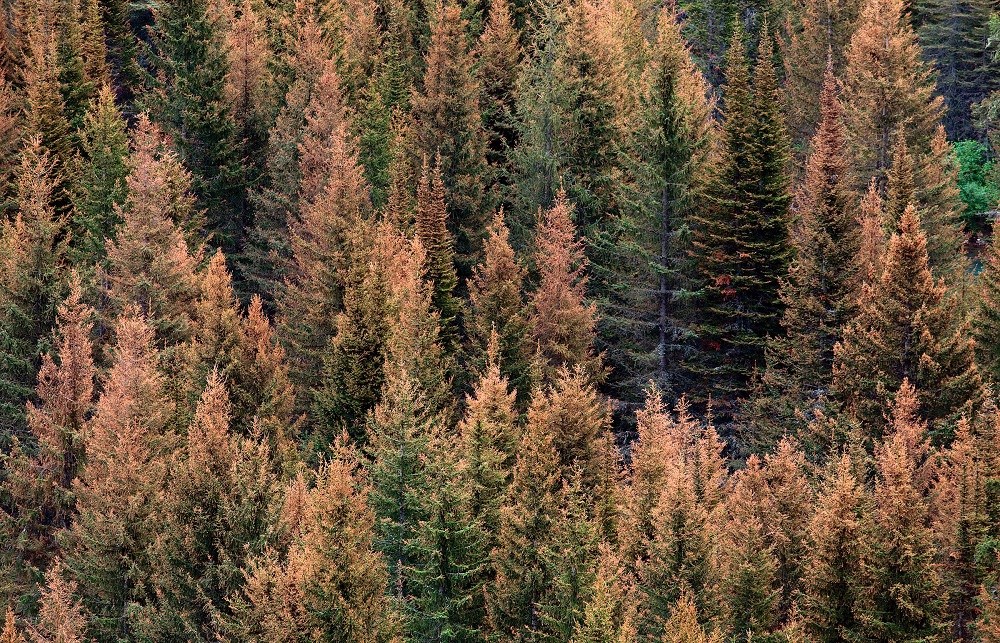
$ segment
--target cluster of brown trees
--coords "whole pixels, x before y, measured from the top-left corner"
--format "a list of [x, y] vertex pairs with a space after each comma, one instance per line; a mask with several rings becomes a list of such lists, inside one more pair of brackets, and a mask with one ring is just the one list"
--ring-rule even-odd
[[947, 136], [993, 135], [974, 118], [1000, 80], [983, 36], [990, 9], [972, 1], [955, 15], [972, 26], [960, 34], [937, 1], [909, 7], [901, 0], [653, 3], [642, 0], [421, 1], [403, 0], [174, 0], [146, 5], [114, 0], [13, 0], [2, 5], [0, 78], [0, 597], [7, 614], [0, 641], [464, 641], [669, 642], [1000, 641], [1000, 279], [1000, 240], [969, 267], [956, 165]]

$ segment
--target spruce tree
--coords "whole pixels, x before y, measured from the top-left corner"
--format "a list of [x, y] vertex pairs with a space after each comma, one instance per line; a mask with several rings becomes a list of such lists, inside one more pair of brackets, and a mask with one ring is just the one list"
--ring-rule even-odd
[[469, 304], [465, 319], [465, 330], [468, 342], [467, 352], [474, 367], [479, 371], [485, 366], [489, 346], [494, 333], [498, 336], [498, 353], [495, 357], [501, 372], [517, 390], [520, 400], [525, 400], [530, 391], [529, 359], [525, 356], [527, 323], [523, 292], [526, 273], [510, 244], [510, 234], [504, 220], [504, 214], [501, 209], [494, 216], [486, 231], [482, 262], [476, 266], [469, 284]]
[[[475, 52], [477, 59], [476, 75], [480, 90], [479, 101], [482, 125], [485, 132], [486, 144], [485, 157], [491, 172], [490, 185], [502, 194], [511, 185], [513, 168], [510, 161], [510, 154], [518, 142], [516, 113], [517, 99], [517, 73], [523, 54], [519, 40], [519, 34], [514, 24], [511, 8], [507, 0], [498, 0], [489, 4], [489, 11], [485, 27], [479, 38]], [[500, 194], [490, 197], [496, 199]]]
[[31, 574], [44, 569], [57, 549], [56, 534], [71, 524], [76, 508], [72, 485], [85, 459], [83, 447], [89, 417], [93, 410], [95, 369], [91, 339], [94, 310], [82, 302], [82, 290], [78, 278], [73, 278], [68, 298], [59, 306], [54, 352], [43, 356], [35, 393], [38, 403], [29, 402], [27, 408], [27, 425], [30, 432], [23, 441], [18, 440], [6, 458], [5, 465], [3, 531], [11, 548], [11, 565], [5, 571], [4, 591], [27, 592]]
[[959, 415], [977, 407], [981, 393], [980, 377], [973, 360], [973, 345], [967, 326], [946, 296], [944, 285], [932, 277], [928, 265], [926, 242], [915, 208], [911, 204], [903, 213], [899, 231], [890, 241], [882, 273], [877, 283], [864, 286], [857, 316], [845, 330], [842, 341], [835, 347], [833, 391], [873, 437], [878, 437], [884, 424], [885, 401], [899, 390], [905, 378], [916, 387], [924, 416], [930, 421], [936, 440], [947, 439]]
[[985, 377], [992, 381], [997, 381], [1000, 376], [1000, 248], [997, 235], [1000, 230], [1000, 222], [995, 222], [993, 228], [993, 240], [987, 250], [983, 262], [983, 269], [978, 278], [979, 291], [978, 304], [973, 323], [976, 341], [976, 360]]
[[865, 538], [862, 526], [862, 514], [868, 508], [865, 491], [855, 476], [853, 461], [845, 454], [828, 464], [814, 513], [808, 527], [808, 552], [804, 560], [802, 594], [800, 604], [807, 631], [821, 642], [841, 641], [861, 635], [860, 593], [864, 590], [861, 561], [857, 557]]
[[106, 239], [112, 236], [118, 223], [117, 208], [123, 207], [126, 197], [126, 179], [128, 175], [128, 137], [124, 120], [116, 105], [110, 85], [101, 89], [86, 116], [80, 136], [82, 156], [74, 185], [72, 227], [72, 253], [77, 264], [94, 265], [105, 257], [104, 243]]
[[157, 533], [154, 517], [158, 499], [166, 472], [164, 454], [171, 447], [168, 435], [173, 410], [165, 390], [166, 380], [156, 367], [160, 356], [154, 346], [155, 333], [134, 305], [126, 308], [116, 322], [115, 331], [116, 342], [111, 354], [112, 366], [103, 380], [103, 389], [84, 441], [86, 463], [73, 484], [78, 516], [60, 541], [67, 567], [78, 584], [84, 606], [91, 615], [91, 630], [94, 638], [107, 639], [132, 635], [132, 626], [126, 607], [142, 597], [142, 588], [148, 579], [149, 569], [145, 552]]
[[540, 212], [535, 241], [534, 259], [539, 272], [539, 285], [529, 300], [529, 349], [535, 349], [539, 369], [545, 381], [552, 382], [562, 367], [578, 368], [592, 380], [599, 381], [604, 375], [600, 355], [595, 354], [594, 344], [596, 323], [596, 307], [585, 300], [587, 281], [587, 264], [582, 242], [577, 237], [572, 219], [573, 207], [564, 191], [560, 190], [552, 207], [544, 213]]
[[703, 291], [696, 305], [694, 330], [701, 346], [700, 356], [690, 364], [703, 379], [701, 384], [720, 404], [719, 409], [726, 413], [735, 400], [746, 395], [753, 370], [762, 367], [767, 337], [781, 334], [780, 320], [784, 308], [779, 295], [779, 281], [786, 270], [790, 257], [787, 228], [788, 192], [788, 148], [780, 107], [769, 35], [762, 39], [752, 88], [741, 29], [736, 29], [727, 59], [727, 73], [724, 94], [723, 156], [713, 192], [712, 202], [699, 212], [695, 225], [694, 250]]
[[[304, 490], [298, 520], [284, 520], [283, 527], [291, 532], [291, 543], [286, 556], [280, 558], [271, 551], [251, 565], [242, 592], [233, 599], [235, 616], [231, 633], [242, 640], [258, 642], [299, 640], [322, 632], [345, 641], [381, 643], [397, 640], [400, 633], [400, 614], [386, 594], [387, 581], [386, 563], [375, 547], [376, 517], [366, 502], [370, 487], [363, 470], [343, 452], [319, 468], [314, 486]], [[285, 507], [292, 505], [294, 487], [290, 486]]]
[[658, 37], [651, 51], [652, 69], [643, 90], [639, 121], [629, 143], [634, 160], [630, 172], [636, 178], [627, 202], [607, 233], [590, 243], [600, 249], [592, 270], [602, 284], [597, 295], [601, 316], [597, 330], [611, 370], [609, 380], [616, 398], [638, 402], [638, 392], [652, 379], [663, 391], [674, 394], [688, 386], [678, 365], [692, 342], [685, 323], [689, 311], [690, 267], [687, 256], [691, 222], [696, 207], [704, 201], [713, 169], [715, 130], [711, 115], [713, 105], [707, 97], [708, 88], [683, 40], [677, 14], [663, 9], [657, 19]]
[[171, 472], [154, 516], [163, 533], [148, 548], [150, 571], [146, 580], [154, 598], [134, 609], [131, 618], [140, 636], [155, 639], [189, 637], [198, 640], [212, 640], [218, 631], [218, 622], [228, 616], [230, 609], [228, 597], [239, 591], [244, 581], [243, 569], [252, 557], [261, 555], [269, 544], [276, 516], [277, 480], [271, 471], [267, 448], [254, 439], [243, 439], [230, 432], [230, 407], [228, 394], [218, 372], [212, 371], [182, 445], [167, 464]]
[[815, 131], [822, 119], [821, 98], [823, 94], [827, 74], [831, 72], [838, 77], [842, 74], [845, 63], [845, 50], [853, 34], [861, 4], [858, 0], [838, 0], [834, 2], [807, 0], [789, 16], [785, 29], [788, 34], [788, 40], [782, 51], [786, 84], [785, 101], [789, 132], [797, 158], [804, 159]]
[[138, 305], [163, 342], [176, 343], [189, 338], [193, 302], [199, 291], [195, 271], [201, 256], [201, 248], [191, 251], [182, 230], [195, 217], [193, 196], [190, 191], [190, 176], [180, 164], [175, 153], [161, 150], [157, 129], [144, 117], [140, 117], [126, 185], [128, 192], [125, 203], [115, 211], [121, 222], [112, 238], [106, 241], [107, 265], [104, 280], [108, 311], [101, 311], [112, 317], [119, 314], [130, 305]]
[[157, 8], [150, 32], [149, 60], [151, 65], [147, 103], [155, 122], [170, 136], [181, 160], [192, 174], [194, 192], [207, 216], [206, 229], [231, 257], [242, 251], [250, 222], [245, 171], [240, 162], [235, 126], [226, 108], [224, 92], [227, 63], [219, 37], [217, 19], [210, 14], [209, 3], [202, 0], [184, 0]]
[[941, 631], [942, 600], [940, 571], [936, 561], [932, 534], [927, 524], [928, 507], [915, 481], [915, 464], [908, 450], [904, 436], [897, 432], [888, 436], [875, 455], [877, 476], [874, 492], [874, 506], [865, 523], [865, 547], [862, 551], [864, 587], [860, 611], [865, 639], [875, 641], [932, 638]]
[[442, 6], [433, 25], [425, 61], [425, 70], [422, 86], [412, 97], [412, 116], [414, 123], [414, 150], [419, 158], [440, 158], [440, 170], [446, 196], [449, 228], [455, 239], [457, 263], [461, 277], [468, 277], [478, 256], [485, 220], [484, 194], [487, 170], [485, 151], [486, 138], [481, 119], [479, 104], [479, 88], [472, 74], [473, 60], [468, 50], [465, 22], [458, 4], [447, 2]]
[[28, 141], [21, 155], [21, 162], [17, 174], [17, 211], [0, 226], [0, 356], [0, 435], [6, 445], [14, 435], [25, 435], [25, 402], [29, 399], [45, 345], [45, 339], [56, 318], [56, 310], [61, 297], [66, 246], [64, 217], [58, 215], [52, 204], [52, 195], [56, 187], [52, 157], [43, 147], [40, 139], [36, 137]]
[[843, 75], [843, 101], [847, 136], [852, 157], [855, 188], [860, 194], [873, 176], [877, 180], [880, 191], [884, 195], [886, 175], [890, 165], [895, 132], [903, 130], [910, 148], [922, 154], [926, 151], [942, 114], [942, 98], [934, 96], [933, 69], [922, 60], [917, 37], [910, 24], [905, 3], [899, 0], [868, 0], [862, 4], [857, 26], [845, 53], [846, 60]]
[[756, 435], [746, 437], [752, 443], [765, 444], [797, 423], [796, 415], [821, 402], [829, 390], [833, 359], [833, 349], [854, 309], [853, 283], [858, 240], [854, 215], [854, 199], [849, 180], [841, 107], [836, 94], [836, 80], [828, 67], [822, 94], [822, 116], [805, 165], [805, 177], [792, 206], [797, 217], [789, 238], [796, 255], [781, 286], [780, 295], [785, 308], [781, 322], [784, 334], [771, 340], [766, 355], [768, 364], [763, 377], [763, 392], [749, 407]]
[[454, 293], [458, 281], [455, 265], [455, 240], [447, 226], [448, 215], [440, 154], [437, 154], [433, 170], [425, 157], [420, 181], [417, 187], [415, 219], [415, 233], [425, 252], [425, 264], [423, 268], [423, 277], [433, 288], [432, 303], [440, 318], [443, 345], [445, 349], [452, 352], [457, 349], [459, 328], [461, 321], [461, 302]]

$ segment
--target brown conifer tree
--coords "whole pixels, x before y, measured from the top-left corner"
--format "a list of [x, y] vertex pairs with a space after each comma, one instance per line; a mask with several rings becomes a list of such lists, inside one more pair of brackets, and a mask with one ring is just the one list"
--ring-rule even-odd
[[396, 607], [386, 595], [387, 577], [385, 561], [375, 547], [375, 516], [365, 501], [370, 488], [363, 473], [353, 460], [338, 457], [320, 467], [314, 487], [305, 491], [296, 520], [289, 511], [291, 497], [286, 499], [285, 527], [292, 532], [292, 542], [287, 555], [281, 558], [269, 553], [250, 566], [242, 596], [234, 600], [236, 619], [235, 633], [240, 639], [262, 643], [269, 641], [288, 643], [309, 637], [318, 631], [335, 632], [344, 640], [359, 643], [387, 643], [398, 639], [400, 620]]
[[442, 341], [446, 350], [454, 352], [459, 341], [458, 331], [461, 320], [461, 301], [453, 294], [458, 283], [455, 267], [454, 239], [447, 226], [448, 218], [445, 195], [445, 189], [441, 172], [441, 157], [438, 153], [432, 170], [429, 164], [428, 157], [424, 157], [422, 174], [417, 187], [415, 219], [415, 236], [419, 238], [425, 253], [425, 264], [423, 268], [423, 277], [433, 289], [432, 303], [440, 318]]
[[842, 99], [844, 103], [847, 138], [852, 153], [854, 184], [857, 192], [861, 193], [871, 178], [876, 180], [880, 193], [885, 194], [887, 173], [891, 165], [895, 133], [900, 132], [914, 156], [918, 158], [931, 152], [931, 143], [939, 126], [943, 110], [943, 99], [934, 95], [933, 70], [929, 63], [922, 60], [917, 37], [911, 26], [906, 4], [900, 0], [866, 0], [861, 6], [857, 28], [846, 50]]
[[865, 491], [854, 475], [854, 464], [847, 454], [830, 462], [808, 527], [807, 554], [803, 561], [802, 593], [800, 604], [807, 631], [820, 642], [839, 641], [846, 637], [859, 635], [861, 618], [859, 597], [864, 588], [860, 552], [865, 537], [862, 528], [862, 513], [867, 509]]
[[66, 571], [61, 561], [56, 561], [46, 573], [46, 584], [41, 593], [38, 622], [32, 629], [32, 637], [36, 643], [83, 643], [86, 639], [87, 616], [79, 599], [76, 595], [77, 583], [64, 577]]
[[93, 410], [95, 369], [91, 339], [93, 310], [83, 302], [79, 278], [73, 278], [69, 295], [59, 308], [55, 337], [56, 353], [43, 356], [36, 389], [37, 403], [28, 402], [27, 421], [31, 439], [16, 443], [6, 462], [5, 495], [10, 505], [5, 508], [3, 528], [18, 557], [10, 569], [15, 575], [10, 582], [19, 583], [26, 579], [15, 576], [27, 568], [44, 569], [57, 548], [55, 540], [56, 533], [70, 525], [75, 509], [72, 485], [84, 461], [84, 444], [89, 416]]
[[598, 381], [604, 377], [600, 356], [595, 354], [594, 344], [596, 323], [596, 307], [585, 300], [587, 282], [586, 269], [587, 265], [582, 242], [577, 238], [572, 219], [573, 206], [569, 202], [564, 191], [560, 191], [552, 208], [540, 214], [535, 240], [534, 258], [539, 272], [539, 286], [531, 296], [529, 304], [529, 347], [537, 352], [538, 367], [545, 381], [553, 381], [561, 367], [579, 367], [591, 380]]
[[291, 257], [285, 284], [278, 301], [278, 331], [288, 352], [292, 376], [300, 397], [300, 408], [307, 408], [319, 386], [322, 363], [321, 356], [334, 333], [333, 323], [343, 304], [344, 277], [356, 254], [357, 243], [370, 206], [367, 184], [358, 162], [357, 152], [339, 101], [318, 92], [326, 98], [310, 104], [306, 129], [300, 149], [300, 171], [302, 176], [299, 193], [300, 212], [288, 222]]
[[165, 454], [171, 447], [170, 431], [173, 409], [165, 391], [166, 379], [157, 369], [159, 355], [154, 346], [155, 331], [142, 317], [138, 308], [133, 305], [126, 308], [115, 324], [116, 344], [111, 354], [112, 366], [103, 381], [103, 389], [84, 442], [86, 462], [73, 486], [78, 514], [63, 542], [63, 553], [67, 566], [80, 586], [79, 592], [85, 607], [92, 615], [92, 634], [96, 637], [116, 636], [132, 631], [125, 606], [139, 598], [148, 573], [144, 553], [159, 531], [154, 522], [155, 510], [166, 472]]
[[517, 73], [523, 54], [519, 39], [519, 34], [514, 24], [510, 6], [506, 0], [490, 2], [486, 25], [479, 38], [475, 52], [477, 59], [476, 76], [480, 87], [479, 104], [486, 141], [485, 157], [491, 172], [490, 185], [497, 190], [509, 185], [513, 178], [509, 156], [517, 141], [516, 105], [517, 101]]
[[928, 264], [926, 242], [915, 208], [911, 205], [903, 213], [899, 232], [892, 236], [878, 283], [864, 287], [856, 319], [845, 330], [843, 339], [835, 348], [834, 391], [854, 416], [865, 423], [865, 430], [877, 438], [884, 423], [885, 400], [899, 390], [905, 378], [916, 387], [924, 417], [929, 420], [938, 439], [945, 438], [960, 414], [977, 406], [981, 395], [979, 375], [972, 358], [972, 342], [966, 327], [945, 295], [944, 284], [933, 279]]
[[[840, 338], [843, 325], [849, 320], [854, 302], [853, 283], [858, 240], [854, 215], [854, 202], [843, 128], [843, 111], [836, 94], [836, 78], [828, 67], [824, 81], [819, 128], [812, 139], [803, 182], [791, 207], [796, 219], [790, 239], [796, 254], [780, 292], [785, 308], [781, 323], [786, 335], [772, 341], [768, 351], [768, 367], [764, 377], [765, 399], [758, 400], [753, 414], [756, 432], [770, 426], [771, 439], [794, 425], [796, 411], [805, 411], [829, 390], [834, 346]], [[767, 442], [769, 437], [756, 435], [747, 439]]]
[[805, 151], [808, 143], [822, 119], [821, 110], [821, 99], [824, 89], [826, 74], [831, 72], [839, 77], [845, 65], [844, 53], [853, 33], [861, 3], [856, 0], [838, 0], [830, 2], [813, 0], [805, 0], [790, 14], [785, 29], [789, 38], [782, 51], [786, 83], [786, 108], [788, 125], [794, 149]]
[[131, 171], [127, 180], [128, 197], [118, 212], [121, 222], [114, 237], [106, 242], [108, 262], [105, 278], [109, 311], [100, 311], [109, 317], [120, 314], [131, 304], [137, 305], [156, 331], [159, 341], [175, 343], [188, 339], [194, 300], [198, 292], [196, 267], [201, 257], [200, 247], [192, 250], [185, 239], [185, 232], [195, 234], [198, 227], [193, 196], [190, 191], [190, 175], [185, 171], [172, 151], [162, 150], [160, 134], [145, 116], [140, 116], [130, 165]]

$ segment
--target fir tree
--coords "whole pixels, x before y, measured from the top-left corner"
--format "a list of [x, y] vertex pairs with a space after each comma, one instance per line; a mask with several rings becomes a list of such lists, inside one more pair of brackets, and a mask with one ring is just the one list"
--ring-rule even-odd
[[511, 185], [513, 168], [510, 162], [510, 153], [517, 146], [518, 138], [516, 115], [517, 101], [517, 72], [523, 55], [510, 6], [506, 0], [498, 0], [489, 4], [489, 12], [485, 27], [479, 38], [475, 53], [477, 57], [476, 75], [480, 89], [479, 104], [481, 111], [481, 119], [486, 139], [486, 160], [491, 171], [490, 184], [501, 193]]
[[788, 41], [781, 51], [786, 81], [785, 103], [789, 130], [795, 152], [801, 159], [822, 119], [822, 97], [828, 72], [838, 77], [842, 74], [845, 63], [845, 50], [854, 32], [861, 3], [856, 0], [838, 0], [834, 2], [807, 0], [789, 16], [785, 29], [788, 34]]
[[441, 156], [437, 155], [433, 170], [425, 156], [422, 174], [417, 190], [415, 221], [415, 233], [424, 248], [426, 262], [423, 268], [423, 277], [433, 288], [432, 303], [440, 318], [443, 345], [445, 349], [453, 352], [457, 349], [459, 325], [461, 321], [461, 301], [453, 294], [458, 282], [455, 266], [454, 238], [447, 228], [448, 216], [441, 166]]
[[434, 22], [426, 57], [422, 88], [412, 96], [412, 117], [414, 121], [415, 151], [419, 158], [438, 158], [447, 202], [449, 229], [455, 238], [457, 262], [461, 276], [468, 277], [479, 252], [482, 231], [485, 226], [484, 194], [487, 169], [485, 153], [486, 140], [479, 109], [479, 88], [472, 74], [473, 60], [468, 50], [465, 21], [457, 4], [450, 2], [443, 5]]
[[[281, 560], [271, 552], [250, 565], [241, 597], [234, 599], [235, 622], [232, 632], [242, 640], [258, 642], [270, 641], [291, 642], [312, 636], [319, 632], [350, 642], [384, 643], [398, 639], [400, 620], [398, 612], [386, 596], [387, 576], [385, 562], [375, 547], [376, 518], [366, 502], [370, 487], [363, 472], [354, 461], [342, 455], [319, 467], [314, 487], [304, 492], [299, 520], [284, 525], [292, 531], [293, 539], [287, 555]], [[292, 503], [289, 492], [285, 507]]]
[[501, 371], [516, 389], [521, 400], [526, 399], [530, 389], [528, 360], [525, 355], [527, 324], [523, 292], [525, 272], [510, 244], [508, 231], [502, 210], [496, 213], [486, 231], [482, 262], [475, 267], [469, 286], [469, 305], [465, 320], [465, 329], [469, 345], [467, 351], [474, 366], [479, 367], [485, 364], [487, 351], [494, 332], [498, 335], [498, 353], [495, 357]]
[[867, 509], [865, 492], [855, 476], [853, 461], [845, 454], [829, 463], [813, 516], [808, 527], [808, 553], [804, 559], [801, 606], [807, 629], [819, 641], [840, 641], [860, 635], [860, 609], [859, 600], [863, 587], [862, 567], [858, 555], [865, 537], [862, 528], [862, 512]]
[[577, 238], [572, 219], [573, 208], [564, 191], [560, 191], [551, 209], [540, 215], [535, 240], [535, 262], [539, 271], [539, 286], [529, 300], [529, 347], [535, 349], [541, 372], [546, 381], [552, 381], [561, 367], [578, 368], [594, 381], [603, 378], [602, 358], [594, 352], [596, 317], [596, 306], [585, 301], [587, 278], [585, 273], [587, 265], [582, 242]]
[[976, 362], [990, 381], [997, 381], [1000, 376], [1000, 254], [996, 235], [1000, 230], [1000, 223], [995, 222], [993, 227], [994, 235], [983, 262], [983, 269], [979, 277], [979, 291], [978, 306], [973, 323], [976, 341]]
[[3, 419], [0, 425], [4, 441], [18, 434], [23, 435], [25, 418], [25, 403], [29, 397], [44, 347], [44, 341], [56, 317], [56, 309], [61, 298], [66, 243], [64, 230], [65, 222], [52, 206], [52, 196], [55, 188], [53, 159], [44, 149], [39, 138], [35, 137], [29, 141], [21, 156], [17, 179], [17, 210], [13, 218], [4, 221], [0, 230], [0, 364], [0, 407]]
[[895, 394], [906, 378], [916, 387], [924, 415], [931, 423], [936, 438], [945, 440], [959, 414], [978, 406], [980, 380], [972, 355], [972, 342], [967, 328], [949, 302], [942, 283], [933, 279], [928, 266], [926, 240], [913, 205], [904, 210], [899, 232], [891, 238], [879, 282], [864, 287], [857, 316], [844, 332], [843, 340], [834, 348], [834, 392], [876, 438], [880, 435], [886, 398]]
[[72, 252], [77, 262], [86, 265], [96, 264], [104, 258], [104, 244], [106, 239], [112, 236], [118, 223], [117, 209], [123, 206], [127, 195], [126, 180], [129, 172], [128, 161], [128, 137], [123, 118], [116, 105], [110, 86], [104, 86], [86, 115], [80, 137], [82, 154], [73, 195], [74, 212], [72, 219]]
[[370, 204], [362, 171], [358, 163], [354, 142], [342, 117], [342, 108], [334, 102], [313, 104], [300, 152], [301, 179], [299, 194], [301, 210], [288, 224], [292, 254], [285, 285], [279, 298], [278, 323], [279, 333], [287, 349], [293, 377], [303, 406], [309, 404], [319, 385], [322, 354], [334, 333], [333, 323], [343, 304], [344, 279], [348, 267], [355, 258]]
[[[790, 238], [795, 257], [781, 286], [780, 295], [785, 308], [781, 323], [785, 335], [773, 339], [767, 349], [767, 369], [763, 377], [764, 399], [755, 400], [751, 410], [756, 430], [774, 435], [795, 425], [797, 412], [807, 411], [829, 391], [834, 346], [840, 338], [843, 325], [850, 319], [855, 305], [853, 288], [858, 242], [854, 212], [854, 200], [849, 181], [841, 108], [836, 92], [836, 80], [828, 67], [822, 94], [822, 116], [806, 162], [804, 180], [792, 206], [796, 219]], [[765, 435], [747, 436], [751, 442], [769, 440]]]
[[896, 131], [903, 131], [911, 149], [924, 153], [941, 118], [943, 104], [941, 98], [934, 96], [933, 68], [922, 60], [916, 34], [910, 25], [905, 3], [898, 0], [870, 0], [862, 4], [857, 26], [845, 53], [846, 60], [843, 75], [843, 100], [847, 137], [853, 160], [855, 189], [861, 193], [871, 178], [875, 178], [883, 195]]
[[44, 569], [57, 548], [56, 533], [70, 525], [75, 511], [75, 500], [72, 485], [84, 461], [83, 445], [90, 415], [93, 409], [95, 367], [91, 340], [93, 309], [83, 303], [80, 281], [76, 277], [71, 283], [70, 294], [58, 309], [55, 360], [51, 353], [43, 356], [35, 394], [39, 403], [29, 402], [27, 408], [28, 439], [16, 442], [6, 461], [4, 531], [12, 548], [12, 566], [7, 571], [13, 584], [21, 583], [20, 592], [26, 591], [24, 573]]
[[763, 38], [751, 89], [742, 31], [737, 28], [727, 59], [723, 134], [724, 152], [711, 206], [703, 209], [696, 220], [694, 250], [704, 291], [697, 305], [695, 331], [701, 346], [701, 357], [691, 364], [724, 410], [736, 399], [746, 395], [752, 371], [763, 366], [764, 347], [768, 336], [779, 335], [783, 306], [779, 296], [779, 280], [786, 271], [790, 256], [787, 228], [788, 190], [786, 174], [788, 151], [781, 114], [769, 35]]
[[180, 159], [192, 174], [194, 194], [207, 215], [206, 228], [232, 257], [242, 252], [250, 218], [246, 190], [246, 173], [239, 161], [237, 133], [226, 107], [224, 90], [227, 64], [219, 36], [217, 20], [209, 13], [209, 4], [203, 0], [186, 0], [157, 8], [150, 32], [151, 85], [147, 100], [153, 118], [172, 139]]
[[114, 237], [106, 241], [107, 263], [105, 281], [109, 316], [119, 314], [131, 304], [138, 305], [156, 331], [159, 340], [174, 343], [188, 338], [193, 304], [198, 288], [195, 272], [202, 251], [191, 252], [182, 230], [194, 217], [194, 198], [190, 191], [190, 177], [173, 153], [159, 150], [158, 130], [141, 116], [126, 183], [128, 194], [124, 204], [115, 211], [121, 220]]
[[864, 576], [865, 589], [861, 597], [861, 612], [865, 638], [874, 641], [928, 638], [938, 635], [942, 608], [940, 571], [934, 559], [934, 545], [930, 529], [926, 526], [928, 507], [915, 482], [915, 464], [907, 448], [906, 441], [899, 431], [888, 437], [878, 450], [876, 457], [877, 478], [874, 493], [874, 507], [865, 524]]
[[500, 525], [500, 508], [511, 482], [519, 435], [518, 417], [515, 408], [516, 391], [509, 390], [509, 381], [502, 374], [499, 363], [499, 336], [494, 333], [488, 349], [485, 369], [466, 401], [466, 412], [458, 428], [462, 443], [462, 451], [466, 464], [465, 474], [470, 491], [469, 505], [472, 513], [479, 522], [483, 537], [483, 549], [489, 552], [499, 544], [497, 537]]
[[705, 199], [713, 167], [715, 130], [711, 116], [713, 105], [707, 98], [708, 86], [695, 66], [682, 35], [677, 14], [664, 10], [657, 19], [658, 37], [651, 53], [653, 66], [642, 97], [641, 116], [630, 143], [635, 160], [631, 171], [637, 177], [631, 202], [604, 236], [590, 242], [600, 248], [593, 271], [602, 283], [598, 299], [601, 315], [598, 330], [611, 370], [610, 380], [616, 397], [633, 401], [641, 387], [652, 379], [665, 391], [675, 393], [686, 386], [679, 364], [692, 342], [684, 323], [689, 311], [690, 268], [686, 257], [694, 208]]
[[118, 319], [115, 328], [116, 344], [111, 354], [112, 366], [103, 380], [103, 389], [83, 444], [87, 462], [73, 483], [78, 515], [61, 542], [67, 568], [78, 583], [84, 606], [91, 615], [91, 631], [96, 638], [105, 639], [131, 635], [132, 626], [125, 607], [141, 598], [141, 590], [148, 578], [146, 550], [158, 532], [154, 524], [156, 502], [165, 474], [164, 452], [169, 448], [168, 427], [173, 412], [165, 391], [166, 378], [156, 369], [159, 356], [154, 346], [155, 332], [141, 317], [136, 306], [129, 306]]
[[151, 543], [148, 551], [150, 570], [148, 580], [154, 599], [135, 609], [131, 618], [140, 636], [158, 639], [193, 637], [197, 640], [212, 640], [218, 629], [217, 623], [229, 614], [228, 597], [241, 589], [244, 578], [242, 571], [248, 559], [261, 555], [269, 543], [275, 516], [277, 486], [266, 447], [251, 439], [242, 439], [229, 433], [230, 405], [225, 387], [217, 372], [213, 371], [203, 392], [183, 446], [168, 465], [171, 472], [155, 516], [164, 533]]

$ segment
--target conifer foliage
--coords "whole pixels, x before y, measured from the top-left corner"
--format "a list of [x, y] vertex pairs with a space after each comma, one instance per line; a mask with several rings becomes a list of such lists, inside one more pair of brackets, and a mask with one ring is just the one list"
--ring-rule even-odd
[[997, 63], [987, 0], [634, 1], [630, 0], [169, 0], [12, 0], [0, 6], [0, 605], [0, 642], [646, 643], [984, 642], [1000, 640], [1000, 224], [987, 234], [994, 177]]

